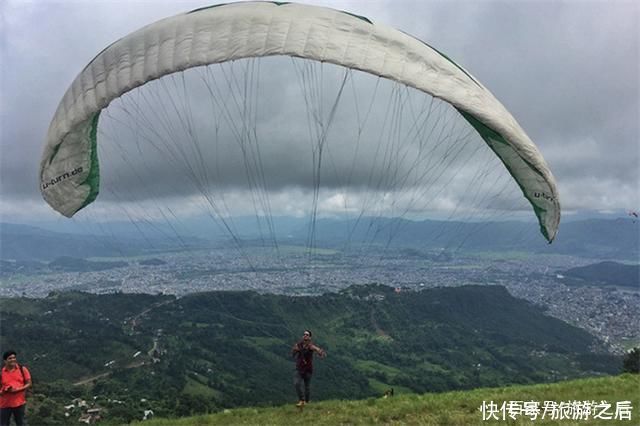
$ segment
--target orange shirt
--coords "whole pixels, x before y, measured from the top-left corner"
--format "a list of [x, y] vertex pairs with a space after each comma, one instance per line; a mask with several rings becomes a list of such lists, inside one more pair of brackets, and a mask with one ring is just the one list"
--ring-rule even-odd
[[[2, 381], [1, 384], [3, 391], [9, 387], [16, 388], [24, 387], [26, 381], [32, 380], [30, 374], [27, 368], [23, 366], [24, 380], [19, 366], [18, 366], [12, 370], [7, 370], [6, 367], [2, 367], [1, 377]], [[26, 403], [25, 391], [20, 392], [4, 393], [0, 396], [0, 408], [11, 408], [18, 407]]]

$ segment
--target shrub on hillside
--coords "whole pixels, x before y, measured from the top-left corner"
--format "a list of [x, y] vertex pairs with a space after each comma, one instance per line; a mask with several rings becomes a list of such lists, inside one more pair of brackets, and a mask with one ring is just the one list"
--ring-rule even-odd
[[623, 360], [623, 372], [629, 373], [633, 373], [638, 374], [640, 371], [640, 348], [636, 347], [626, 353]]

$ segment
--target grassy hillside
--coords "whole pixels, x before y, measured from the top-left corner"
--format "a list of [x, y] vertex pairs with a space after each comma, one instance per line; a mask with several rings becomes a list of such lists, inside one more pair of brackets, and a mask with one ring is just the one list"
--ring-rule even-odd
[[584, 331], [544, 315], [539, 308], [511, 296], [502, 286], [471, 286], [395, 292], [392, 288], [378, 285], [352, 287], [340, 293], [309, 297], [292, 297], [251, 292], [215, 292], [195, 294], [178, 298], [163, 295], [55, 293], [46, 298], [0, 300], [0, 321], [11, 324], [0, 332], [0, 348], [19, 348], [20, 357], [37, 379], [30, 418], [33, 424], [68, 424], [64, 409], [75, 397], [91, 401], [92, 407], [103, 409], [103, 419], [114, 422], [140, 419], [144, 410], [153, 410], [158, 417], [181, 417], [241, 407], [276, 406], [292, 400], [293, 361], [288, 352], [304, 327], [313, 329], [315, 342], [328, 351], [328, 357], [315, 365], [313, 396], [315, 400], [352, 400], [378, 396], [391, 386], [399, 393], [417, 394], [509, 385], [524, 385], [619, 373], [623, 361], [602, 351], [597, 341]]
[[[373, 398], [357, 401], [344, 401], [334, 400], [308, 404], [301, 413], [293, 404], [278, 407], [254, 409], [250, 408], [227, 410], [216, 414], [176, 419], [155, 419], [142, 423], [147, 426], [253, 425], [294, 425], [298, 424], [331, 425], [345, 424], [354, 425], [384, 424], [389, 425], [471, 425], [475, 424], [542, 425], [593, 425], [640, 424], [640, 375], [625, 374], [620, 376], [576, 380], [552, 384], [477, 389], [470, 391], [465, 391], [418, 395], [401, 395], [386, 399]], [[612, 404], [611, 415], [615, 416], [616, 402], [631, 401], [631, 420], [611, 420], [593, 419], [590, 415], [589, 420], [556, 420], [548, 417], [541, 418], [543, 409], [535, 421], [522, 415], [516, 420], [499, 420], [484, 421], [479, 409], [484, 401], [497, 403], [499, 407], [504, 401], [538, 401], [541, 407], [544, 401], [564, 402], [573, 401], [606, 401]]]

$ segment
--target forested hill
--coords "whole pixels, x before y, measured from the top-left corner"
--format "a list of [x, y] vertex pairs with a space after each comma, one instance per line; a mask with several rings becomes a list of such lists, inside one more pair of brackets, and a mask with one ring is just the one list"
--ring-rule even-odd
[[74, 396], [89, 399], [102, 410], [105, 418], [125, 420], [140, 418], [146, 408], [163, 417], [191, 415], [231, 407], [282, 404], [296, 399], [292, 387], [293, 364], [289, 356], [290, 345], [299, 338], [304, 328], [312, 329], [316, 343], [328, 351], [328, 359], [316, 361], [312, 399], [356, 399], [379, 395], [392, 386], [396, 392], [435, 392], [476, 387], [552, 381], [583, 376], [618, 372], [622, 361], [608, 355], [592, 353], [599, 345], [590, 334], [544, 315], [536, 306], [510, 296], [504, 288], [496, 286], [473, 286], [398, 293], [386, 286], [353, 286], [339, 294], [305, 297], [263, 295], [253, 292], [217, 292], [194, 294], [180, 298], [159, 295], [58, 293], [43, 299], [0, 299], [0, 319], [3, 325], [0, 347], [15, 348], [34, 374], [37, 395], [33, 398], [32, 419], [51, 424], [66, 421], [63, 408]]
[[640, 289], [640, 265], [630, 265], [613, 262], [600, 262], [593, 264], [569, 269], [563, 273], [565, 283], [571, 285], [595, 285], [616, 286]]

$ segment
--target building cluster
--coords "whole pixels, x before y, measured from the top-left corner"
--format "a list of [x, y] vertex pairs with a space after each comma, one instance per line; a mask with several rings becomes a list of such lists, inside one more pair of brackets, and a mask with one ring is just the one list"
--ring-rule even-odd
[[614, 351], [620, 351], [626, 341], [640, 341], [640, 293], [637, 289], [605, 288], [593, 286], [569, 286], [563, 281], [562, 271], [595, 261], [568, 256], [542, 255], [519, 258], [465, 256], [461, 254], [441, 260], [425, 257], [404, 257], [400, 251], [387, 250], [384, 254], [373, 252], [366, 256], [340, 256], [330, 251], [289, 250], [286, 254], [269, 249], [252, 248], [240, 253], [236, 250], [223, 249], [162, 254], [160, 262], [143, 262], [133, 259], [124, 267], [92, 272], [75, 272], [25, 273], [4, 278], [0, 287], [0, 296], [7, 297], [23, 296], [45, 297], [53, 291], [77, 290], [95, 293], [111, 293], [116, 292], [184, 295], [195, 292], [223, 290], [251, 290], [264, 293], [295, 295], [310, 295], [339, 291], [352, 285], [376, 283], [403, 289], [421, 289], [440, 286], [481, 285], [504, 285], [515, 297], [522, 298], [542, 307], [550, 315], [587, 330], [609, 344]]
[[[102, 405], [97, 402], [98, 398], [96, 395], [90, 402], [80, 398], [75, 398], [68, 405], [64, 406], [65, 413], [65, 417], [70, 420], [75, 418], [77, 423], [86, 424], [94, 424], [103, 419], [108, 408], [104, 407], [109, 406], [124, 405], [124, 401], [113, 399], [108, 399], [104, 401]], [[143, 409], [140, 414], [140, 420], [147, 420], [153, 417], [154, 413], [152, 409]], [[146, 402], [146, 399], [142, 399], [141, 402]]]

